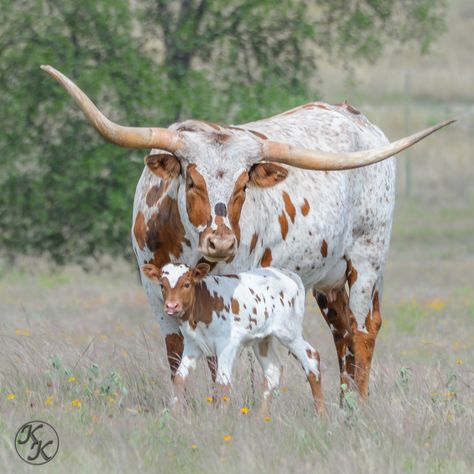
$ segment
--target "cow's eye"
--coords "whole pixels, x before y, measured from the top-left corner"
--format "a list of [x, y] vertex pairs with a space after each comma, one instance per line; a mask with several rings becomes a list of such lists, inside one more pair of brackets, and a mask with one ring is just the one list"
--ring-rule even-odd
[[185, 288], [190, 288], [190, 284], [191, 283], [187, 282], [183, 285], [184, 287]]

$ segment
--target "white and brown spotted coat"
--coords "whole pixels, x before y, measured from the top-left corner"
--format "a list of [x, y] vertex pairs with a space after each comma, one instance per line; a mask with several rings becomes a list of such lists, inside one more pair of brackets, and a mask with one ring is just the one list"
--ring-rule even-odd
[[194, 269], [182, 264], [167, 264], [160, 271], [156, 266], [148, 264], [142, 267], [142, 271], [152, 282], [161, 284], [165, 296], [164, 309], [171, 312], [184, 337], [184, 351], [174, 379], [175, 385], [182, 386], [195, 367], [200, 356], [217, 357], [217, 385], [227, 387], [231, 385], [233, 362], [243, 346], [252, 346], [264, 372], [265, 382], [264, 403], [279, 384], [281, 365], [274, 347], [274, 341], [278, 340], [299, 360], [305, 372], [313, 392], [315, 407], [320, 412], [322, 408], [322, 396], [320, 378], [319, 355], [311, 345], [304, 340], [302, 334], [305, 303], [305, 288], [298, 274], [273, 268], [260, 268], [238, 274], [216, 276], [207, 274], [210, 265], [201, 263]]
[[[215, 265], [212, 273], [221, 274], [270, 265], [295, 271], [300, 275], [306, 289], [313, 288], [328, 294], [342, 285], [346, 277], [347, 261], [351, 261], [359, 276], [351, 288], [349, 305], [360, 330], [364, 331], [367, 314], [371, 311], [373, 293], [381, 290], [383, 269], [389, 245], [395, 194], [395, 162], [392, 158], [371, 166], [347, 171], [320, 172], [275, 165], [280, 171], [272, 186], [260, 186], [251, 179], [263, 170], [257, 163], [262, 142], [267, 139], [323, 151], [354, 151], [376, 147], [389, 142], [384, 134], [364, 116], [347, 104], [333, 105], [315, 102], [267, 119], [235, 127], [228, 127], [196, 121], [183, 122], [169, 127], [182, 132], [187, 144], [177, 156], [180, 167], [167, 166], [167, 179], [160, 178], [146, 165], [136, 189], [133, 214], [132, 243], [139, 265], [150, 261], [159, 265], [179, 261], [194, 265], [203, 257], [199, 247], [200, 235], [208, 228], [226, 227], [238, 236], [238, 246], [234, 256]], [[188, 216], [186, 177], [190, 168], [199, 173], [207, 189], [207, 206], [193, 206], [202, 216], [193, 216], [194, 225]], [[179, 324], [164, 313], [160, 289], [146, 279], [142, 279], [149, 301], [165, 335], [179, 332]], [[249, 172], [251, 178], [244, 189], [240, 215], [231, 223], [229, 210], [236, 182]], [[216, 215], [217, 203], [225, 203], [227, 216]]]

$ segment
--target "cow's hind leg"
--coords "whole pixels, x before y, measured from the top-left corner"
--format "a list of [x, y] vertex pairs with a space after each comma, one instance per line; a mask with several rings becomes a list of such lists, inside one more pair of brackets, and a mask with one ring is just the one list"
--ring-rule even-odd
[[[340, 372], [340, 382], [341, 386], [345, 385], [348, 388], [352, 386], [354, 379], [354, 355], [351, 323], [349, 305], [349, 299], [345, 287], [343, 287], [338, 290], [331, 291], [325, 294], [314, 289], [313, 292], [321, 312], [332, 333], [337, 352]], [[342, 403], [343, 391], [341, 387], [341, 403]]]
[[353, 366], [351, 370], [354, 374], [355, 383], [362, 399], [365, 399], [368, 395], [369, 379], [376, 338], [382, 323], [380, 308], [380, 293], [382, 285], [382, 278], [371, 264], [362, 261], [358, 263], [355, 261], [349, 262], [348, 275], [348, 282], [350, 290], [349, 301], [350, 310], [349, 314], [351, 323], [352, 337], [352, 344], [354, 356]]

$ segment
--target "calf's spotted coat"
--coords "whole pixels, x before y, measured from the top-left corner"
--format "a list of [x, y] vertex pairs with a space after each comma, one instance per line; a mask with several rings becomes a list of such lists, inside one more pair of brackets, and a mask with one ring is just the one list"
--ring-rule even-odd
[[151, 282], [160, 283], [164, 297], [164, 311], [177, 322], [184, 338], [184, 350], [174, 378], [177, 396], [181, 396], [187, 376], [196, 368], [197, 360], [202, 356], [217, 356], [217, 368], [216, 385], [223, 391], [230, 387], [234, 360], [242, 347], [251, 346], [264, 372], [265, 382], [262, 404], [263, 411], [267, 410], [274, 390], [278, 387], [282, 368], [274, 346], [276, 340], [283, 344], [298, 360], [303, 367], [310, 385], [316, 410], [320, 412], [324, 410], [319, 361], [319, 355], [310, 344], [303, 339], [302, 330], [305, 301], [305, 287], [296, 273], [270, 268], [260, 268], [235, 275], [212, 276], [208, 274], [210, 268], [208, 264], [202, 263], [193, 268], [183, 265], [167, 264], [161, 270], [152, 264], [143, 265], [142, 271]]

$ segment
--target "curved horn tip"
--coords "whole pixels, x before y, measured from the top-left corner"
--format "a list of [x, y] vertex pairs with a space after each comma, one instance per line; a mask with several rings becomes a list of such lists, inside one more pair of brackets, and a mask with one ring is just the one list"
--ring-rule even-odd
[[56, 71], [56, 69], [49, 65], [40, 65], [40, 69], [44, 71], [49, 73], [52, 72]]
[[451, 124], [457, 122], [457, 119], [450, 119], [441, 122], [434, 126], [440, 127], [443, 127]]

